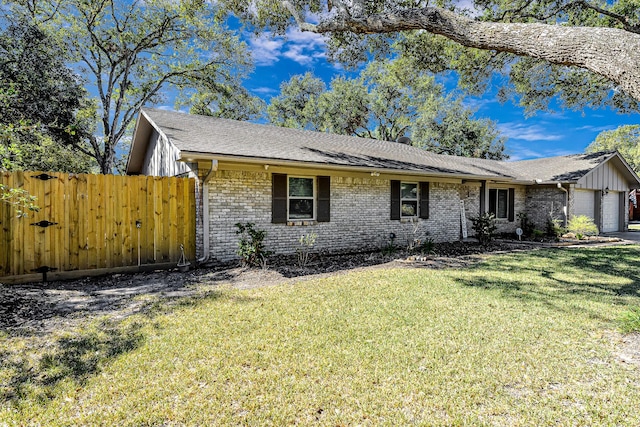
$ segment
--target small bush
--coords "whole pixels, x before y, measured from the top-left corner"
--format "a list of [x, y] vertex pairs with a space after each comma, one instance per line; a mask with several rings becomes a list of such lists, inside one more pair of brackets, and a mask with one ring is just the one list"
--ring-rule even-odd
[[517, 216], [520, 222], [520, 227], [523, 231], [523, 236], [526, 238], [530, 237], [534, 234], [535, 230], [535, 225], [528, 217], [527, 212], [521, 212], [517, 214]]
[[472, 223], [472, 227], [475, 233], [475, 236], [478, 240], [483, 246], [487, 246], [493, 239], [495, 232], [497, 228], [495, 224], [495, 218], [494, 214], [490, 213], [485, 213], [482, 215], [477, 217], [471, 218]]
[[398, 248], [397, 247], [395, 243], [396, 238], [397, 238], [396, 234], [392, 232], [393, 233], [390, 233], [387, 241], [382, 246], [380, 250], [383, 255], [391, 255], [396, 252]]
[[547, 221], [545, 231], [547, 237], [553, 238], [557, 238], [566, 233], [567, 230], [560, 226], [561, 221], [556, 219], [548, 218]]
[[545, 234], [545, 232], [541, 230], [537, 229], [534, 229], [532, 233], [532, 235], [533, 239], [537, 240], [541, 240], [544, 238]]
[[620, 328], [623, 333], [627, 333], [640, 332], [640, 306], [632, 308], [621, 316], [621, 326]]
[[583, 236], [598, 235], [599, 233], [597, 226], [593, 222], [593, 221], [590, 217], [583, 215], [575, 216], [568, 222], [567, 228], [568, 232], [573, 233], [580, 238]]
[[236, 223], [235, 226], [237, 229], [236, 234], [240, 235], [240, 239], [238, 246], [237, 254], [241, 257], [243, 266], [244, 265], [266, 268], [266, 259], [272, 252], [266, 250], [263, 242], [267, 232], [263, 230], [258, 230], [254, 229], [255, 223]]
[[299, 240], [299, 245], [296, 251], [298, 258], [298, 264], [300, 267], [304, 267], [308, 264], [310, 257], [312, 249], [316, 241], [317, 237], [317, 233], [312, 233], [301, 236]]

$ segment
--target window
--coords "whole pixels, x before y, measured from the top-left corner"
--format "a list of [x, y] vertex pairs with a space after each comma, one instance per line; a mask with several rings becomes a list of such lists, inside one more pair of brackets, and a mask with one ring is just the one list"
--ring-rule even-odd
[[330, 218], [330, 176], [324, 176], [311, 177], [293, 176], [273, 173], [272, 178], [272, 223], [285, 223], [293, 221], [306, 221], [329, 222]]
[[489, 189], [489, 212], [494, 214], [497, 219], [508, 219], [508, 221], [514, 221], [514, 191], [513, 187], [508, 189]]
[[315, 183], [313, 178], [299, 177], [290, 177], [288, 179], [288, 220], [314, 219], [314, 189]]
[[403, 218], [409, 218], [418, 217], [424, 219], [429, 219], [429, 182], [403, 182], [396, 180], [390, 180], [391, 200], [390, 206], [391, 210], [390, 215], [390, 219], [395, 220], [399, 220]]
[[400, 188], [401, 196], [401, 217], [413, 217], [417, 216], [418, 212], [418, 183], [409, 183], [401, 182]]

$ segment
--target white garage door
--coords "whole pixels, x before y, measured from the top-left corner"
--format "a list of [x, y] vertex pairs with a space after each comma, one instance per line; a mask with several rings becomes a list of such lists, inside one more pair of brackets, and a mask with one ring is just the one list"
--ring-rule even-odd
[[607, 195], [606, 193], [603, 198], [603, 219], [602, 232], [610, 232], [619, 230], [619, 225], [620, 201], [619, 192], [609, 191]]
[[581, 215], [585, 215], [593, 219], [595, 218], [595, 192], [590, 190], [576, 190], [575, 194], [574, 203], [574, 214], [577, 216]]

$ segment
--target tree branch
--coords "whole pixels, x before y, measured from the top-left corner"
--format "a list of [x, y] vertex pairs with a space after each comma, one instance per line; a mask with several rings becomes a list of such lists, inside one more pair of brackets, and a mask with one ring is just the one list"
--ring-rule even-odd
[[357, 15], [339, 14], [315, 25], [304, 22], [293, 6], [286, 1], [282, 3], [292, 13], [301, 30], [318, 33], [349, 32], [360, 34], [387, 33], [414, 30], [423, 30], [443, 36], [466, 47], [510, 53], [544, 60], [557, 65], [574, 66], [589, 70], [614, 82], [627, 94], [640, 102], [640, 35], [620, 29], [601, 27], [580, 27], [534, 23], [500, 23], [475, 21], [439, 7], [429, 7], [399, 10], [371, 15]]

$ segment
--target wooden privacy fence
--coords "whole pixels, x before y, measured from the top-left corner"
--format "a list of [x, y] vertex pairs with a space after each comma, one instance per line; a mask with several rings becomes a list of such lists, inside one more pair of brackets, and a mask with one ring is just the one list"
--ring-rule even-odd
[[15, 210], [6, 203], [0, 203], [0, 281], [9, 282], [11, 277], [37, 274], [46, 276], [47, 272], [65, 272], [95, 270], [116, 271], [121, 267], [169, 263], [177, 264], [181, 255], [180, 245], [184, 245], [186, 259], [193, 261], [195, 256], [195, 181], [189, 178], [99, 175], [29, 172], [0, 173], [0, 183], [12, 188], [24, 189], [37, 198], [38, 213], [29, 211], [27, 217], [18, 217]]

